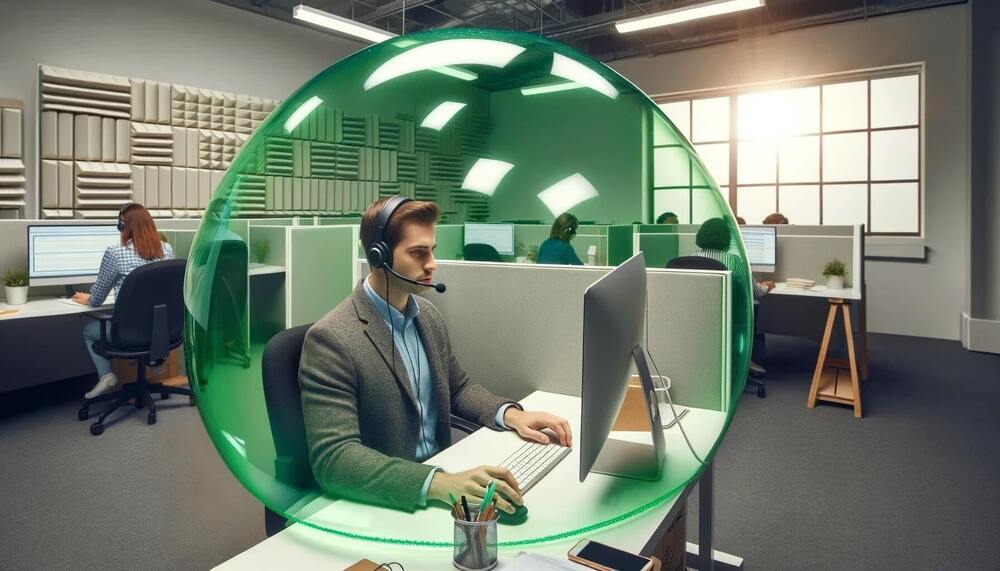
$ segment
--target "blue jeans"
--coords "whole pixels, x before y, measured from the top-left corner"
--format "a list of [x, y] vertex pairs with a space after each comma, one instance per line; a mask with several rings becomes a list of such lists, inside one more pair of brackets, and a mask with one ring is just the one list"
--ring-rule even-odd
[[[83, 328], [83, 335], [86, 347], [97, 370], [99, 378], [112, 371], [111, 361], [97, 354], [92, 348], [92, 344], [101, 339], [101, 330], [102, 322], [94, 320], [86, 324]], [[110, 330], [106, 327], [106, 332], [109, 337]]]

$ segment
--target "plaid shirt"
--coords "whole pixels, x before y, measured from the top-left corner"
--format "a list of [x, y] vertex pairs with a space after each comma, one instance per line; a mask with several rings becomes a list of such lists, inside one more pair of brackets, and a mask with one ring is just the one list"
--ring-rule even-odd
[[744, 284], [749, 281], [752, 285], [752, 292], [754, 300], [758, 300], [769, 292], [767, 288], [756, 280], [752, 274], [752, 272], [748, 272], [748, 265], [743, 262], [741, 258], [732, 253], [719, 250], [700, 250], [693, 255], [709, 258], [721, 262], [733, 273], [734, 281], [740, 284]]
[[113, 288], [116, 297], [119, 289], [126, 275], [136, 268], [152, 262], [173, 259], [173, 251], [169, 243], [162, 242], [164, 257], [146, 260], [140, 257], [135, 251], [130, 243], [126, 246], [116, 245], [107, 247], [102, 259], [97, 279], [90, 292], [90, 305], [99, 306], [103, 304]]

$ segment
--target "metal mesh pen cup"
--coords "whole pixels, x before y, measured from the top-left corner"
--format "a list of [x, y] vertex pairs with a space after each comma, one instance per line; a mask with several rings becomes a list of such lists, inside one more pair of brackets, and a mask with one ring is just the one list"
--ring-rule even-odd
[[497, 564], [498, 559], [497, 536], [497, 523], [499, 516], [499, 511], [495, 510], [490, 520], [478, 522], [479, 511], [478, 507], [470, 507], [471, 522], [462, 519], [454, 518], [454, 542], [453, 563], [455, 567], [463, 571], [482, 571], [493, 569]]

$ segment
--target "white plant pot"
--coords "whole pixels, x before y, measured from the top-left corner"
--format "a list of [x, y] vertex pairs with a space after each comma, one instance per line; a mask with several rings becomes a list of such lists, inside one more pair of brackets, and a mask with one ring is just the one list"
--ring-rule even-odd
[[843, 276], [828, 276], [827, 289], [843, 289], [844, 285]]
[[15, 287], [5, 286], [6, 303], [9, 305], [18, 305], [25, 304], [27, 300], [29, 286]]

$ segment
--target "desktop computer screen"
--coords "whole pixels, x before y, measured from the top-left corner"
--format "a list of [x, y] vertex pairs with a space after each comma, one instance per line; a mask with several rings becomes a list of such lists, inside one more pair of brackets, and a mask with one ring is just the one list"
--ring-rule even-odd
[[476, 243], [489, 245], [496, 249], [499, 254], [506, 255], [514, 255], [514, 229], [513, 224], [479, 223], [466, 223], [464, 226], [464, 244]]
[[115, 225], [28, 225], [27, 234], [29, 281], [32, 286], [43, 285], [72, 285], [92, 282], [97, 276], [103, 255], [108, 246], [119, 244], [120, 234]]
[[[640, 252], [592, 284], [584, 294], [581, 423], [579, 478], [581, 482], [592, 472], [656, 481], [660, 477], [665, 450], [665, 444], [658, 406], [642, 346], [647, 296], [645, 260]], [[652, 437], [652, 445], [608, 439], [626, 394], [633, 362], [637, 370], [643, 389]]]
[[752, 270], [760, 272], [773, 273], [776, 267], [776, 228], [772, 226], [748, 227], [744, 226], [740, 228], [741, 233]]

